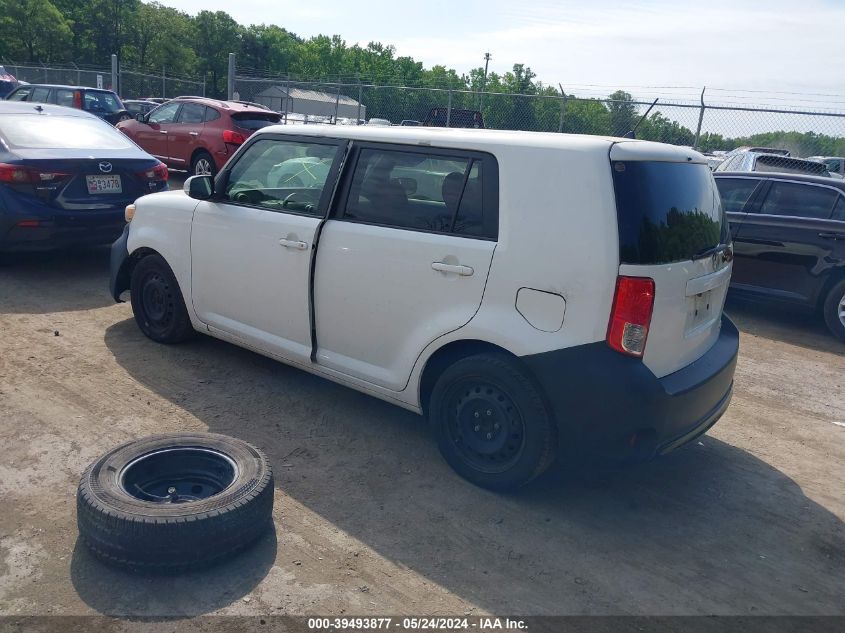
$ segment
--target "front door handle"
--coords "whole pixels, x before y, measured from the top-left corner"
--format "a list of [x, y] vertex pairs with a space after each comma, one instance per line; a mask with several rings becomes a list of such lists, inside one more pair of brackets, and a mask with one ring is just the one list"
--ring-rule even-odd
[[190, 135], [194, 137], [198, 136], [199, 133], [194, 131], [193, 132], [189, 132]]
[[819, 237], [827, 239], [840, 240], [845, 240], [845, 233], [821, 232], [817, 234]]
[[165, 130], [160, 130], [160, 134], [165, 134], [165, 135], [169, 133]]
[[451, 273], [463, 276], [471, 276], [475, 273], [472, 267], [462, 265], [450, 264], [442, 262], [433, 262], [431, 266], [433, 270], [444, 273]]
[[309, 247], [306, 242], [297, 240], [290, 240], [285, 238], [279, 239], [279, 244], [287, 248], [291, 248], [297, 250], [305, 250]]

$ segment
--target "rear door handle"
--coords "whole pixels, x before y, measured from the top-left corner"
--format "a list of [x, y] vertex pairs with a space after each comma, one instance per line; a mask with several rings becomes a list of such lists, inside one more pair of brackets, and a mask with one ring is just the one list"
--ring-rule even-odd
[[433, 262], [431, 265], [432, 269], [439, 272], [456, 274], [462, 276], [472, 276], [474, 273], [474, 269], [468, 266], [449, 264], [442, 262]]
[[290, 240], [285, 238], [279, 239], [279, 244], [284, 247], [299, 250], [305, 250], [309, 247], [306, 242], [297, 240]]
[[841, 240], [845, 240], [845, 233], [821, 232], [817, 234], [819, 237], [827, 239]]

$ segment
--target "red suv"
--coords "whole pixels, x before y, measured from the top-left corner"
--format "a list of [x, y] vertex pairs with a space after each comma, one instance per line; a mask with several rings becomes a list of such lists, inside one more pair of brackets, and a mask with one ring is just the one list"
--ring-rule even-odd
[[193, 174], [216, 174], [242, 143], [255, 131], [266, 126], [280, 123], [281, 115], [260, 106], [239, 102], [190, 97], [174, 99], [163, 104], [146, 114], [138, 114], [135, 119], [119, 123], [117, 127], [142, 148], [172, 168], [188, 170]]

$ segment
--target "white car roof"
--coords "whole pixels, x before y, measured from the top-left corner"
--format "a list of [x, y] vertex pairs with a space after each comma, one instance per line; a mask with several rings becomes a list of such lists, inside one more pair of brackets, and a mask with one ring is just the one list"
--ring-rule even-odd
[[499, 153], [515, 148], [559, 149], [574, 151], [593, 151], [606, 153], [613, 147], [613, 160], [656, 160], [706, 163], [704, 157], [699, 153], [690, 149], [659, 143], [623, 138], [561, 133], [459, 128], [448, 128], [413, 126], [342, 126], [328, 125], [296, 126], [274, 125], [263, 128], [256, 133], [256, 137], [272, 134], [284, 134], [345, 139], [389, 143], [415, 144], [423, 147], [428, 146], [466, 149]]

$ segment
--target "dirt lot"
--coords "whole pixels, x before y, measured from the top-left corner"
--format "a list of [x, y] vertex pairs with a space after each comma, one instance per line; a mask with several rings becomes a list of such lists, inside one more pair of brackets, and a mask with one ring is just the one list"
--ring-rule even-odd
[[[457, 478], [440, 458], [419, 417], [209, 337], [176, 348], [156, 345], [140, 335], [127, 304], [115, 305], [107, 295], [108, 253], [102, 249], [24, 258], [0, 270], [0, 421], [0, 614], [113, 614], [117, 615], [449, 613], [570, 614], [840, 614], [845, 612], [845, 347], [834, 342], [814, 319], [731, 302], [729, 310], [743, 331], [734, 402], [723, 420], [701, 442], [653, 463], [622, 469], [597, 467], [575, 473], [560, 467], [519, 494], [503, 496], [479, 490]], [[176, 578], [138, 577], [100, 565], [77, 542], [74, 495], [80, 473], [89, 462], [113, 445], [141, 435], [182, 429], [215, 431], [241, 437], [267, 450], [276, 473], [276, 530], [246, 554], [222, 566]]]

